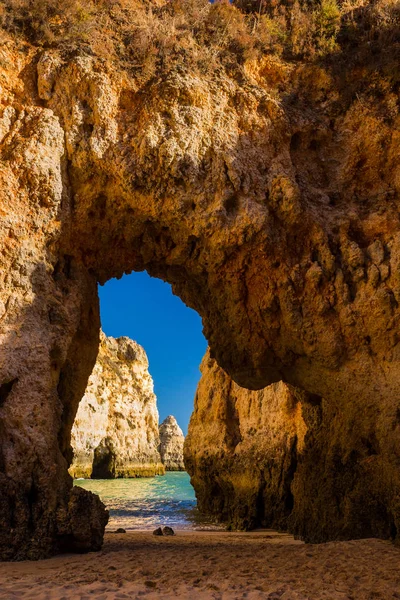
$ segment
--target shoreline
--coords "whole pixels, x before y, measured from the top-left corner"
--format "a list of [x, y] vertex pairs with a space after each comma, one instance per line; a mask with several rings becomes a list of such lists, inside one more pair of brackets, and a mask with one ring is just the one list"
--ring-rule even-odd
[[157, 537], [148, 531], [128, 531], [124, 534], [106, 533], [103, 550], [83, 555], [72, 554], [62, 555], [36, 562], [0, 563], [0, 599], [22, 598], [40, 600], [119, 600], [136, 598], [161, 599], [184, 598], [233, 600], [243, 598], [281, 600], [388, 600], [400, 598], [400, 550], [389, 541], [370, 539], [312, 545], [294, 539], [291, 535], [270, 530], [257, 530], [249, 532], [205, 531], [177, 530], [177, 535], [170, 537]]
[[151, 478], [126, 478], [102, 480], [74, 480], [74, 487], [81, 487], [98, 495], [110, 512], [110, 518], [106, 528], [106, 532], [114, 532], [119, 528], [131, 531], [153, 532], [156, 526], [170, 526], [176, 530], [226, 530], [226, 524], [218, 522], [213, 517], [201, 514], [197, 507], [197, 503], [194, 490], [190, 483], [190, 475], [184, 471], [168, 471], [165, 475]]

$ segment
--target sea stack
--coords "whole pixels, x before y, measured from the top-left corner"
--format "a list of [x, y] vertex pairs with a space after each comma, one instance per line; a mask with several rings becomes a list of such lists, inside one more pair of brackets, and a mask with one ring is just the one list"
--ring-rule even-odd
[[165, 472], [159, 453], [158, 413], [152, 378], [148, 370], [148, 360], [144, 349], [134, 341], [126, 337], [115, 339], [101, 334], [100, 346], [97, 360], [78, 410], [72, 431], [72, 444], [74, 451], [74, 459], [69, 472], [75, 477], [96, 478], [139, 477], [153, 476]]
[[160, 443], [159, 449], [160, 451], [161, 459], [167, 471], [184, 471], [185, 467], [183, 457], [183, 450], [185, 437], [174, 416], [170, 415], [169, 414], [159, 427]]

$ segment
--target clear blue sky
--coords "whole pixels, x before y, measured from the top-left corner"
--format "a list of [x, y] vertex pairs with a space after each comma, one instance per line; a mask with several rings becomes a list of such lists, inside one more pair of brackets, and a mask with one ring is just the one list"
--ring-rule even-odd
[[149, 369], [154, 381], [155, 392], [157, 396], [160, 423], [169, 413], [174, 415], [185, 434], [193, 407], [196, 388], [200, 377], [199, 365], [207, 347], [207, 343], [202, 333], [202, 324], [199, 315], [187, 306], [177, 297], [173, 295], [170, 285], [158, 279], [152, 278], [145, 272], [125, 276], [119, 280], [114, 279], [99, 287], [101, 320], [104, 333], [112, 337], [127, 336], [135, 340], [144, 347], [149, 359]]

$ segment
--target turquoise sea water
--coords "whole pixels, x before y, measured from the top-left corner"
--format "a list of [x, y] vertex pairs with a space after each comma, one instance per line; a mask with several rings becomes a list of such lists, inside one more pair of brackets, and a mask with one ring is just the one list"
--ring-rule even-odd
[[114, 530], [119, 527], [129, 530], [151, 530], [159, 526], [169, 525], [176, 529], [213, 529], [218, 527], [200, 515], [196, 507], [196, 500], [189, 476], [186, 472], [167, 472], [165, 476], [160, 476], [149, 478], [97, 480], [83, 479], [75, 480], [74, 484], [98, 494], [110, 512], [110, 520], [106, 530]]

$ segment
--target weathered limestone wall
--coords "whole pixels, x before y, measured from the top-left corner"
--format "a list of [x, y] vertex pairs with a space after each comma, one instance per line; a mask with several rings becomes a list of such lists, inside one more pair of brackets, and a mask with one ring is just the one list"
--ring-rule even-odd
[[167, 471], [184, 471], [185, 469], [183, 454], [183, 450], [185, 437], [174, 416], [170, 415], [161, 423], [159, 428], [160, 442], [159, 450], [162, 462], [164, 464]]
[[[96, 357], [99, 334], [97, 284], [132, 270], [144, 270], [171, 283], [176, 294], [201, 315], [211, 354], [237, 384], [256, 390], [281, 380], [307, 392], [313, 400], [311, 413], [301, 411], [308, 430], [307, 444], [315, 459], [303, 463], [308, 476], [293, 482], [294, 496], [303, 497], [296, 513], [296, 531], [308, 540], [369, 535], [395, 536], [400, 529], [400, 411], [399, 398], [400, 238], [399, 111], [391, 67], [374, 70], [374, 86], [349, 95], [349, 84], [370, 74], [348, 60], [338, 72], [335, 59], [324, 64], [289, 62], [267, 55], [256, 64], [244, 58], [240, 78], [221, 68], [211, 78], [173, 62], [166, 72], [142, 86], [110, 63], [79, 49], [71, 53], [37, 47], [2, 33], [0, 79], [0, 558], [42, 557], [60, 551], [100, 548], [106, 515], [101, 503], [88, 493], [72, 491], [70, 431]], [[327, 483], [324, 471], [336, 474]]]
[[[348, 416], [353, 411], [345, 399], [335, 407], [319, 397], [311, 395], [279, 382], [259, 391], [250, 391], [240, 387], [220, 368], [207, 351], [201, 366], [202, 375], [196, 395], [195, 406], [185, 443], [185, 465], [195, 489], [200, 510], [228, 523], [233, 528], [246, 529], [262, 526], [288, 530], [313, 542], [352, 537], [396, 537], [398, 523], [387, 513], [382, 500], [388, 485], [386, 467], [377, 442], [366, 430], [375, 430], [374, 413], [363, 414], [359, 426], [353, 421], [353, 431], [348, 430]], [[340, 435], [349, 442], [349, 451], [347, 456], [340, 447]], [[376, 471], [380, 467], [381, 471], [379, 478]]]
[[75, 477], [113, 478], [118, 477], [145, 477], [164, 474], [165, 470], [160, 458], [159, 450], [158, 413], [151, 375], [148, 370], [148, 361], [145, 351], [140, 345], [126, 337], [115, 339], [101, 333], [98, 357], [77, 413], [72, 430], [71, 442], [74, 452], [74, 458], [69, 471]]
[[231, 528], [247, 529], [259, 526], [286, 529], [293, 507], [292, 483], [296, 472], [299, 454], [304, 450], [307, 427], [302, 414], [302, 404], [305, 394], [280, 382], [259, 391], [250, 391], [240, 387], [220, 368], [207, 351], [201, 366], [202, 375], [196, 395], [194, 411], [191, 418], [184, 448], [185, 466], [191, 477], [200, 510], [228, 523]]
[[[98, 497], [74, 488], [67, 472], [71, 456], [70, 431], [77, 406], [85, 390], [88, 374], [95, 363], [99, 333], [99, 318], [96, 277], [64, 250], [69, 234], [65, 224], [71, 211], [71, 196], [66, 174], [65, 135], [59, 119], [52, 110], [35, 105], [35, 87], [25, 88], [21, 72], [32, 61], [33, 53], [26, 47], [20, 52], [11, 42], [1, 47], [0, 186], [1, 190], [0, 211], [0, 553], [0, 559], [38, 558], [58, 551], [99, 549], [108, 515]], [[31, 66], [30, 79], [34, 82], [35, 67]]]

